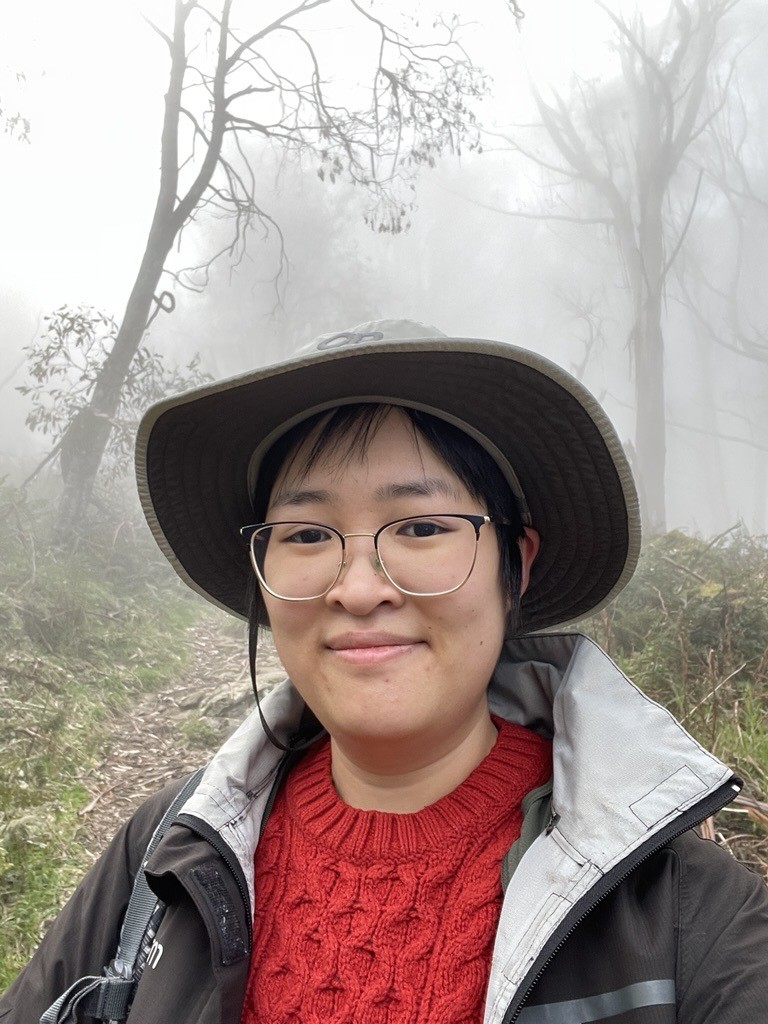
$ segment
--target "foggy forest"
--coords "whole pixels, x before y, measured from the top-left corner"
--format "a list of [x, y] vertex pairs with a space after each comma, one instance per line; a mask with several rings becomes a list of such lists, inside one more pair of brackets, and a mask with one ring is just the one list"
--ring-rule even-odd
[[[0, 73], [3, 299], [0, 309], [0, 514], [2, 521], [0, 707], [0, 931], [10, 939], [0, 958], [2, 981], [10, 980], [71, 888], [140, 798], [200, 763], [250, 708], [243, 627], [186, 592], [156, 549], [138, 510], [133, 473], [134, 430], [144, 409], [164, 396], [292, 356], [317, 335], [383, 317], [419, 320], [453, 337], [494, 338], [539, 352], [577, 376], [598, 399], [618, 430], [638, 483], [645, 541], [638, 577], [617, 602], [584, 625], [631, 676], [746, 779], [741, 801], [704, 826], [741, 859], [768, 876], [768, 548], [768, 8], [763, 0], [464, 0], [450, 4], [393, 0], [235, 0], [57, 4], [34, 0], [8, 15]], [[281, 669], [268, 655], [259, 667], [266, 687]]]

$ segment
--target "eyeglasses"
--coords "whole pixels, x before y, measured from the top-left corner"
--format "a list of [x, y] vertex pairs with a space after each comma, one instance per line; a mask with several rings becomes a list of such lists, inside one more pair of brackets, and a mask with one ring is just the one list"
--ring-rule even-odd
[[324, 596], [336, 585], [346, 564], [346, 540], [351, 537], [372, 537], [376, 558], [375, 565], [398, 590], [407, 595], [421, 597], [441, 596], [457, 590], [466, 583], [474, 567], [481, 527], [488, 524], [510, 525], [505, 521], [485, 515], [463, 514], [438, 514], [407, 517], [386, 523], [374, 533], [366, 532], [343, 534], [333, 527], [316, 522], [290, 521], [271, 522], [242, 527], [240, 533], [249, 542], [251, 562], [260, 582], [273, 597], [288, 601], [312, 600]]

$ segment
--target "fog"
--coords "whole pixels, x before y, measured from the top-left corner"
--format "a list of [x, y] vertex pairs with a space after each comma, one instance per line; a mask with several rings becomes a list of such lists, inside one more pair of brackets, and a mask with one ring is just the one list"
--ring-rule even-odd
[[[453, 4], [468, 25], [462, 37], [470, 58], [493, 77], [489, 95], [471, 105], [482, 124], [482, 147], [418, 169], [408, 231], [374, 232], [365, 223], [371, 197], [341, 174], [330, 184], [311, 160], [249, 138], [244, 146], [261, 206], [283, 234], [286, 263], [281, 267], [278, 231], [253, 230], [236, 257], [222, 256], [192, 290], [166, 276], [160, 284], [175, 295], [176, 311], [155, 317], [145, 342], [172, 362], [184, 363], [199, 352], [202, 368], [216, 377], [235, 374], [289, 355], [316, 334], [380, 317], [405, 317], [430, 323], [449, 335], [498, 338], [538, 351], [578, 375], [601, 400], [631, 455], [637, 459], [638, 324], [628, 243], [621, 247], [615, 207], [564, 155], [570, 124], [593, 167], [606, 171], [644, 246], [653, 210], [649, 196], [662, 175], [647, 145], [654, 105], [633, 91], [621, 58], [621, 27], [592, 0], [522, 2], [527, 17], [517, 24], [505, 3]], [[63, 304], [96, 306], [120, 319], [142, 255], [156, 195], [167, 53], [136, 8], [81, 1], [66, 6], [31, 2], [13, 13], [4, 36], [0, 106], [5, 117], [19, 110], [30, 122], [28, 142], [9, 130], [0, 140], [4, 178], [0, 379], [1, 471], [21, 480], [49, 450], [52, 439], [30, 433], [24, 423], [29, 405], [16, 389], [27, 378], [22, 348], [40, 334], [51, 311]], [[713, 535], [739, 522], [765, 533], [768, 437], [768, 186], [768, 102], [764, 71], [768, 57], [768, 14], [762, 3], [742, 0], [722, 19], [708, 56], [699, 110], [676, 160], [665, 150], [669, 173], [658, 208], [663, 243], [660, 324], [663, 337], [666, 525]], [[203, 264], [230, 241], [232, 222], [205, 210], [183, 233], [166, 266], [176, 271]], [[673, 60], [678, 21], [666, 18], [667, 3], [610, 5], [665, 67]], [[676, 116], [659, 130], [662, 145], [684, 128], [684, 108], [701, 55], [692, 48], [681, 57], [680, 92], [663, 100]], [[342, 87], [354, 94], [346, 29], [330, 17], [316, 27], [347, 71]], [[141, 9], [165, 23], [172, 4], [158, 1]], [[556, 111], [563, 148], [543, 125], [547, 111]], [[717, 6], [686, 0], [689, 10]]]

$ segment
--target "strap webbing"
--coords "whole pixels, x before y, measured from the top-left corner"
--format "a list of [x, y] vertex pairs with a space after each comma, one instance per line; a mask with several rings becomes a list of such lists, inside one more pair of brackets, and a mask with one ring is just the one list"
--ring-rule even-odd
[[182, 806], [196, 789], [205, 769], [201, 767], [188, 781], [169, 807], [154, 833], [146, 849], [140, 870], [136, 874], [132, 892], [124, 921], [121, 930], [117, 954], [110, 968], [112, 974], [120, 978], [128, 976], [125, 968], [133, 969], [147, 925], [158, 901], [156, 896], [148, 886], [144, 869], [152, 854]]
[[87, 1016], [103, 1021], [118, 1022], [126, 1019], [135, 988], [144, 966], [145, 956], [137, 963], [142, 943], [151, 920], [156, 931], [164, 906], [148, 886], [144, 870], [148, 860], [180, 809], [197, 787], [205, 769], [201, 768], [189, 779], [172, 803], [156, 828], [148, 845], [137, 873], [121, 930], [117, 952], [114, 960], [105, 968], [103, 977], [88, 976], [78, 979], [40, 1017], [40, 1024], [75, 1024]]
[[135, 984], [134, 979], [121, 979], [90, 976], [79, 979], [49, 1007], [40, 1019], [40, 1024], [75, 1024], [83, 1019], [84, 1014], [103, 1020], [123, 1020], [127, 1014], [127, 1009]]

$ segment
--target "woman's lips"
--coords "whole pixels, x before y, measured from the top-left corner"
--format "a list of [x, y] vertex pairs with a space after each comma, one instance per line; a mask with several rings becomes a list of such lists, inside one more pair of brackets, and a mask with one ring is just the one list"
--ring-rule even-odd
[[334, 656], [340, 660], [352, 664], [376, 664], [390, 660], [411, 652], [422, 643], [419, 640], [394, 636], [390, 634], [345, 634], [330, 641], [327, 646]]

